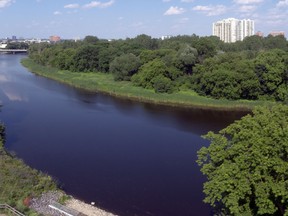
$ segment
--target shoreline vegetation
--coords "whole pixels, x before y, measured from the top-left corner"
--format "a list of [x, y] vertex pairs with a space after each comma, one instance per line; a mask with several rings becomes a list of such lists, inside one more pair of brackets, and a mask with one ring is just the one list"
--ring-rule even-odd
[[[115, 215], [107, 211], [86, 203], [69, 195], [66, 194], [58, 188], [56, 182], [48, 175], [32, 168], [27, 165], [20, 159], [19, 159], [8, 152], [0, 141], [0, 163], [1, 167], [0, 172], [1, 179], [0, 180], [1, 185], [0, 190], [0, 204], [8, 204], [22, 213], [32, 216], [41, 215], [48, 215], [61, 214], [48, 206], [55, 202], [59, 202], [69, 208], [88, 215], [112, 216]], [[0, 209], [0, 213], [7, 213], [5, 209]]]
[[[0, 174], [0, 204], [7, 204], [15, 208], [19, 211], [29, 215], [38, 215], [29, 208], [29, 202], [32, 197], [36, 197], [48, 191], [57, 189], [57, 185], [55, 181], [49, 176], [26, 165], [23, 161], [7, 151], [4, 146], [4, 142], [3, 133], [1, 133], [0, 148], [0, 167], [1, 165]], [[4, 127], [1, 123], [1, 128], [5, 128]]]
[[95, 93], [99, 92], [113, 96], [132, 100], [142, 102], [164, 105], [182, 107], [206, 109], [240, 111], [250, 111], [256, 106], [264, 106], [262, 105], [270, 106], [276, 103], [275, 102], [269, 101], [260, 101], [238, 100], [234, 101], [232, 100], [216, 99], [200, 96], [195, 92], [191, 90], [175, 92], [170, 94], [166, 93], [156, 93], [152, 90], [134, 86], [131, 82], [125, 81], [115, 81], [112, 74], [106, 73], [101, 73], [89, 72], [81, 73], [61, 70], [51, 67], [43, 66], [36, 63], [31, 58], [24, 58], [21, 62], [23, 66], [33, 73], [80, 89]]

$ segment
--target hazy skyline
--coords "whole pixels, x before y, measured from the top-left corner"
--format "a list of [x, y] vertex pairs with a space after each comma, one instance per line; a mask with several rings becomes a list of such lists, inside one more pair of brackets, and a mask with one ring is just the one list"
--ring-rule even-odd
[[100, 38], [113, 39], [130, 37], [134, 37], [140, 34], [146, 34], [156, 38], [166, 35], [190, 35], [195, 34], [201, 36], [208, 36], [212, 34], [212, 23], [216, 21], [231, 17], [242, 19], [251, 19], [255, 20], [255, 32], [261, 31], [266, 35], [272, 31], [284, 31], [287, 37], [288, 31], [288, 0], [224, 0], [220, 1], [206, 0], [100, 0], [99, 1], [77, 0], [0, 0], [0, 11], [1, 23], [0, 38], [11, 37], [14, 35], [18, 37], [24, 37], [47, 38], [52, 35], [58, 35], [62, 38], [82, 38], [88, 35], [93, 35]]

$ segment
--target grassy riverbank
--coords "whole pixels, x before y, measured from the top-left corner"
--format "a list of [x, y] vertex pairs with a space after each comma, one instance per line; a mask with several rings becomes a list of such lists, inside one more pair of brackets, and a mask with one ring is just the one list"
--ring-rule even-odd
[[48, 68], [34, 63], [31, 59], [27, 58], [22, 60], [23, 66], [27, 67], [31, 72], [72, 86], [94, 92], [102, 92], [114, 96], [127, 98], [139, 101], [176, 106], [195, 107], [199, 107], [205, 109], [241, 110], [249, 110], [258, 105], [267, 105], [272, 104], [272, 102], [262, 101], [246, 101], [242, 100], [240, 101], [218, 100], [213, 99], [197, 95], [197, 93], [190, 91], [181, 91], [171, 94], [163, 94], [155, 93], [154, 90], [149, 90], [139, 87], [133, 86], [131, 82], [119, 81], [115, 82], [111, 74], [97, 73], [81, 73], [66, 71], [61, 71], [54, 68]]
[[49, 176], [42, 173], [25, 165], [21, 160], [16, 158], [6, 151], [3, 146], [3, 142], [1, 139], [0, 144], [0, 199], [0, 203], [3, 204], [5, 203], [28, 215], [37, 215], [37, 213], [33, 213], [25, 204], [29, 198], [35, 197], [40, 195], [44, 192], [57, 189], [56, 183]]

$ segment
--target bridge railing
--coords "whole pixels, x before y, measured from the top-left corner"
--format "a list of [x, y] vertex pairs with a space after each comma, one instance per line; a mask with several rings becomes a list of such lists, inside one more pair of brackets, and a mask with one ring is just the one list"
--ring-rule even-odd
[[26, 49], [0, 49], [0, 53], [26, 53], [29, 51]]
[[9, 211], [11, 213], [12, 213], [17, 216], [26, 216], [20, 212], [7, 204], [0, 204], [0, 209], [3, 209]]

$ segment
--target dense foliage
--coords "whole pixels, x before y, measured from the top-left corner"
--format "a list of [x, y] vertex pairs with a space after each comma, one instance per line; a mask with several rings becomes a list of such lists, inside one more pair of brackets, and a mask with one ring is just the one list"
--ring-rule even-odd
[[233, 100], [240, 99], [256, 100], [261, 99], [288, 102], [288, 43], [283, 36], [270, 36], [263, 38], [257, 36], [247, 37], [243, 41], [230, 44], [225, 44], [216, 37], [199, 37], [195, 35], [187, 36], [178, 36], [163, 40], [152, 38], [146, 35], [140, 35], [134, 38], [128, 38], [124, 40], [103, 40], [93, 36], [88, 36], [82, 41], [66, 41], [55, 44], [37, 44], [30, 46], [29, 55], [36, 63], [57, 68], [61, 70], [80, 72], [95, 72], [112, 73], [115, 79], [119, 81], [131, 81], [134, 85], [150, 89], [160, 93], [170, 93], [182, 90], [190, 90], [195, 91], [199, 94], [218, 99], [220, 98]]
[[212, 142], [209, 147], [203, 147], [198, 153], [198, 164], [202, 167], [201, 170], [208, 180], [204, 185], [204, 191], [206, 195], [205, 202], [209, 203], [225, 215], [288, 215], [288, 107], [283, 105], [278, 105], [270, 109], [263, 107], [259, 107], [253, 111], [253, 115], [248, 115], [224, 129], [218, 134], [210, 132], [204, 137]]
[[0, 125], [0, 182], [0, 204], [6, 203], [14, 207], [23, 212], [29, 213], [29, 209], [24, 204], [24, 199], [30, 197], [37, 196], [46, 191], [52, 190], [56, 190], [56, 185], [54, 181], [50, 177], [39, 172], [31, 168], [24, 164], [21, 160], [17, 159], [3, 149], [3, 144], [5, 137], [5, 133], [4, 126]]
[[29, 46], [27, 43], [23, 42], [11, 42], [7, 45], [6, 49], [28, 49], [29, 47]]

